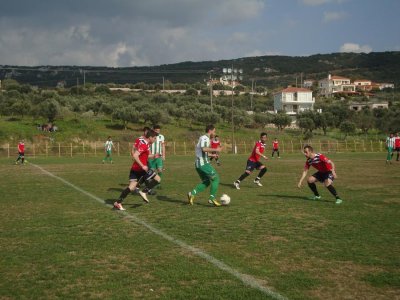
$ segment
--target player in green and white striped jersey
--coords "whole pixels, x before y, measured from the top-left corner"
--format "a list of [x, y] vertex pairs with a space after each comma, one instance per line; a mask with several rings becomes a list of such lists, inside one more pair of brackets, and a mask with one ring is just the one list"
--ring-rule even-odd
[[106, 160], [108, 160], [109, 159], [111, 164], [113, 163], [112, 156], [112, 150], [114, 147], [111, 137], [110, 135], [104, 145], [105, 152], [106, 156], [104, 158], [102, 162], [104, 164]]
[[163, 161], [164, 163], [166, 155], [165, 150], [165, 136], [160, 133], [161, 129], [162, 128], [158, 125], [154, 125], [156, 126], [153, 126], [153, 130], [158, 134], [156, 138], [156, 141], [152, 144], [150, 148], [150, 153], [155, 156], [154, 157], [154, 158], [148, 160], [148, 164], [149, 168], [157, 172], [160, 177], [162, 177], [163, 168], [164, 166]]
[[219, 175], [210, 163], [209, 156], [216, 155], [210, 153], [215, 152], [219, 153], [222, 149], [221, 147], [215, 148], [211, 148], [210, 143], [210, 138], [214, 138], [216, 130], [213, 124], [206, 127], [206, 134], [200, 137], [195, 149], [196, 157], [195, 166], [196, 170], [202, 181], [192, 191], [188, 193], [188, 200], [190, 205], [193, 205], [194, 199], [197, 194], [205, 190], [209, 186], [211, 185], [210, 194], [208, 202], [216, 206], [222, 206], [216, 199], [216, 195], [218, 190], [219, 182]]
[[386, 145], [388, 153], [387, 152], [387, 157], [386, 164], [389, 164], [393, 163], [391, 161], [393, 154], [393, 150], [395, 147], [395, 138], [393, 133], [390, 133], [389, 137], [386, 138]]

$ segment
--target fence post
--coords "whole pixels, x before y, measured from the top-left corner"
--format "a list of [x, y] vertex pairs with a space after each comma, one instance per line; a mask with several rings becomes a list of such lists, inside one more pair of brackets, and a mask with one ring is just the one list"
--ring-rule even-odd
[[[117, 153], [119, 157], [120, 155], [120, 144], [118, 141], [117, 146]], [[129, 142], [128, 144], [128, 149], [129, 147]]]
[[184, 155], [186, 155], [186, 142], [184, 142]]
[[379, 146], [380, 144], [379, 149], [380, 147], [380, 152], [382, 152], [382, 141], [379, 141]]
[[245, 141], [244, 140], [244, 145], [245, 153], [247, 153], [247, 146]]
[[71, 159], [73, 156], [73, 150], [72, 143], [70, 143], [70, 153]]
[[46, 153], [46, 157], [48, 157], [48, 144], [46, 140], [45, 149]]
[[175, 156], [176, 154], [176, 143], [174, 140], [173, 145], [173, 152]]
[[370, 141], [371, 147], [371, 152], [373, 152], [373, 145], [372, 140]]
[[57, 156], [61, 157], [61, 150], [60, 143], [58, 143], [58, 151], [59, 149], [58, 153], [59, 155]]
[[97, 156], [97, 141], [95, 141], [94, 150], [94, 154], [96, 158]]
[[348, 150], [347, 139], [346, 141], [345, 139], [346, 153]]
[[33, 154], [34, 159], [36, 157], [35, 154], [35, 144], [32, 144]]
[[354, 149], [356, 153], [356, 140], [354, 140]]
[[82, 142], [82, 145], [83, 155], [85, 158], [85, 151], [84, 142]]
[[10, 146], [11, 145], [7, 144], [7, 156], [9, 159], [10, 155]]
[[363, 141], [363, 151], [365, 152], [366, 151], [365, 146], [365, 140], [361, 140]]

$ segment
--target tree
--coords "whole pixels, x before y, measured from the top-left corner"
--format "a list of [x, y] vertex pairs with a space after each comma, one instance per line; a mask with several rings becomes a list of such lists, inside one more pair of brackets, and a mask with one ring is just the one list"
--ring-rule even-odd
[[198, 95], [198, 91], [197, 90], [193, 88], [190, 88], [186, 90], [185, 95], [196, 96]]
[[11, 107], [11, 112], [14, 114], [20, 115], [21, 117], [22, 118], [31, 111], [31, 106], [30, 102], [24, 99], [20, 99], [16, 101], [15, 101]]
[[136, 110], [131, 107], [127, 107], [121, 106], [123, 107], [120, 107], [113, 112], [112, 117], [115, 119], [120, 120], [124, 123], [123, 124], [126, 131], [128, 122], [136, 123], [139, 119], [139, 114]]
[[315, 124], [313, 120], [313, 119], [306, 117], [305, 118], [301, 118], [298, 120], [298, 124], [299, 128], [303, 129], [305, 134], [306, 133], [308, 132], [312, 133], [312, 132], [315, 128]]
[[291, 118], [287, 114], [283, 113], [277, 113], [272, 120], [272, 123], [277, 126], [279, 130], [283, 130], [285, 127], [290, 126], [292, 121]]
[[95, 88], [95, 93], [106, 94], [111, 94], [111, 91], [109, 87], [105, 85], [100, 85]]
[[47, 118], [49, 122], [53, 122], [58, 115], [60, 111], [60, 106], [58, 102], [56, 100], [52, 99], [46, 99], [45, 101], [41, 102], [38, 106], [38, 111], [39, 115]]
[[356, 130], [356, 126], [353, 122], [349, 121], [345, 121], [340, 124], [340, 130], [345, 134], [345, 138], [350, 134], [355, 132]]
[[368, 109], [363, 109], [362, 111], [358, 112], [355, 116], [355, 122], [357, 126], [357, 127], [361, 129], [364, 134], [368, 133], [368, 131], [374, 127], [375, 120], [373, 116], [371, 111]]
[[254, 116], [254, 122], [260, 126], [262, 128], [263, 128], [268, 124], [272, 122], [272, 116], [270, 114], [260, 113], [256, 113]]

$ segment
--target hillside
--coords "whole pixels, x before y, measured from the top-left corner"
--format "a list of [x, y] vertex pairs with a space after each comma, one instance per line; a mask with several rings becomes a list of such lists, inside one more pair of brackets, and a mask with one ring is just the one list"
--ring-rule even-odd
[[368, 79], [378, 82], [393, 82], [397, 88], [400, 83], [400, 52], [373, 52], [368, 54], [346, 53], [320, 54], [301, 57], [277, 56], [268, 56], [248, 57], [230, 60], [191, 62], [145, 67], [116, 68], [81, 66], [41, 66], [33, 67], [11, 66], [0, 66], [0, 79], [10, 78], [15, 79], [20, 83], [26, 83], [42, 87], [55, 87], [59, 81], [65, 81], [67, 88], [85, 83], [104, 83], [131, 84], [142, 82], [154, 84], [163, 82], [163, 79], [173, 83], [189, 83], [202, 82], [209, 78], [211, 70], [214, 77], [221, 77], [223, 68], [228, 68], [232, 66], [238, 69], [243, 69], [243, 83], [251, 86], [251, 80], [256, 80], [258, 86], [262, 85], [272, 89], [296, 83], [296, 77], [299, 83], [301, 79], [322, 79], [329, 73], [349, 77], [353, 79]]

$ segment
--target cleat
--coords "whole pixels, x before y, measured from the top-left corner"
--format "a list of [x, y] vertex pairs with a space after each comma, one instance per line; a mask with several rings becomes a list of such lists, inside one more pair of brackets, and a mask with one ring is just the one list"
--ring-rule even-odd
[[150, 195], [156, 195], [156, 192], [152, 190], [149, 190], [148, 193]]
[[237, 190], [240, 190], [240, 184], [239, 183], [235, 181], [233, 184]]
[[114, 209], [124, 211], [125, 210], [122, 205], [121, 203], [115, 202], [114, 203]]
[[338, 198], [337, 197], [335, 204], [340, 204], [344, 201], [342, 199]]
[[194, 199], [195, 198], [194, 195], [190, 194], [192, 193], [190, 191], [187, 195], [188, 199], [188, 203], [189, 205], [193, 205]]
[[212, 204], [217, 207], [221, 206], [221, 205], [218, 201], [210, 199], [209, 198], [208, 203]]
[[142, 198], [144, 202], [149, 203], [149, 199], [148, 201], [147, 196], [145, 192], [139, 190], [138, 192], [139, 194]]
[[261, 187], [262, 186], [263, 186], [259, 180], [254, 180], [254, 184], [255, 184]]
[[321, 196], [312, 196], [307, 199], [311, 200], [320, 200], [321, 198]]

